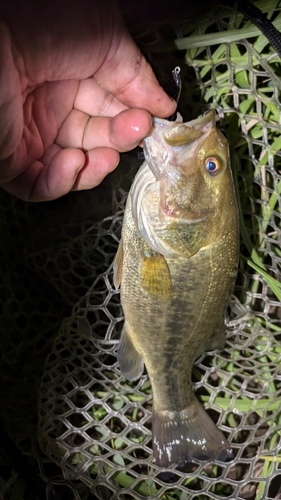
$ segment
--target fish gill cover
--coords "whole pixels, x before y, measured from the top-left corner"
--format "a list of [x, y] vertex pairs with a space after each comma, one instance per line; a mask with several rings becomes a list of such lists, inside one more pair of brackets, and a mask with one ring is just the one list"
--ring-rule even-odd
[[[231, 446], [235, 459], [227, 463], [216, 461], [207, 465], [198, 461], [179, 467], [164, 469], [153, 462], [151, 435], [152, 394], [149, 380], [145, 374], [135, 382], [129, 382], [121, 375], [116, 355], [123, 319], [118, 292], [113, 287], [112, 262], [118, 245], [126, 196], [139, 164], [135, 155], [124, 155], [121, 166], [99, 189], [86, 193], [73, 193], [61, 200], [45, 204], [27, 204], [1, 192], [1, 244], [2, 306], [1, 329], [2, 354], [1, 365], [1, 400], [6, 402], [1, 412], [9, 433], [22, 451], [37, 463], [49, 491], [55, 486], [56, 491], [76, 499], [130, 499], [159, 498], [163, 500], [248, 499], [278, 498], [281, 493], [281, 417], [280, 271], [281, 255], [280, 207], [281, 201], [280, 60], [270, 43], [257, 27], [232, 8], [221, 5], [212, 7], [198, 22], [189, 23], [190, 13], [181, 11], [181, 17], [168, 15], [159, 22], [134, 24], [132, 31], [162, 82], [176, 65], [180, 66], [183, 83], [179, 109], [185, 121], [196, 118], [212, 107], [219, 117], [218, 125], [229, 141], [241, 223], [240, 263], [236, 285], [227, 314], [227, 337], [224, 349], [201, 355], [192, 370], [195, 394]], [[0, 493], [8, 499], [14, 490], [24, 496], [29, 490], [16, 471], [8, 476], [6, 467], [0, 481]], [[261, 0], [255, 3], [281, 30], [281, 1]], [[36, 393], [40, 378], [39, 425], [37, 419]]]

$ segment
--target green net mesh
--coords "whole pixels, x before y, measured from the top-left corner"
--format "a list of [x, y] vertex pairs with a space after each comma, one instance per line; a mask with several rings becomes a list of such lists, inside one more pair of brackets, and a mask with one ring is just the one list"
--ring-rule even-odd
[[[159, 498], [163, 500], [212, 499], [262, 499], [281, 498], [281, 343], [280, 267], [281, 261], [281, 145], [280, 60], [264, 36], [233, 9], [219, 8], [209, 12], [196, 30], [186, 21], [167, 21], [166, 25], [135, 29], [134, 34], [160, 77], [176, 65], [181, 66], [183, 83], [180, 111], [186, 121], [195, 118], [211, 105], [216, 109], [220, 120], [218, 124], [229, 140], [241, 219], [241, 253], [239, 274], [227, 316], [227, 338], [224, 351], [204, 354], [194, 365], [193, 378], [196, 395], [231, 444], [235, 457], [230, 463], [190, 463], [182, 467], [160, 468], [154, 464], [151, 449], [151, 415], [152, 397], [150, 383], [145, 375], [135, 382], [129, 382], [120, 374], [116, 354], [123, 319], [119, 296], [112, 283], [112, 262], [118, 245], [126, 196], [139, 163], [133, 155], [124, 155], [121, 166], [100, 188], [86, 193], [75, 193], [51, 203], [28, 205], [1, 192], [2, 276], [2, 329], [1, 397], [6, 425], [20, 448], [36, 460], [50, 490], [52, 484], [73, 499], [128, 499]], [[256, 2], [277, 24], [281, 22], [281, 2], [269, 0]], [[35, 397], [40, 381], [39, 402]], [[39, 407], [39, 425], [36, 415]]]

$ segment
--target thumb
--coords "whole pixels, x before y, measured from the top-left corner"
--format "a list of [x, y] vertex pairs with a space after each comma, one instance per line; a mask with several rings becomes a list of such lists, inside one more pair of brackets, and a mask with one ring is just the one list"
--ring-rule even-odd
[[176, 104], [174, 100], [168, 96], [158, 82], [151, 67], [134, 42], [124, 26], [124, 30], [116, 32], [112, 40], [111, 47], [107, 57], [101, 67], [95, 75], [95, 77], [99, 84], [115, 96], [120, 101], [124, 104], [130, 107], [143, 108], [147, 110], [153, 115], [161, 117], [171, 116], [176, 108]]

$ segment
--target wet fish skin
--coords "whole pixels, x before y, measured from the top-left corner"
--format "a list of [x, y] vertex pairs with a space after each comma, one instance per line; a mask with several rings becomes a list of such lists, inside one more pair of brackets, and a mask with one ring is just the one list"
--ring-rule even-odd
[[[114, 264], [114, 281], [117, 288], [121, 283], [121, 299], [125, 320], [118, 351], [118, 359], [122, 373], [130, 380], [135, 380], [141, 375], [145, 364], [151, 381], [153, 393], [153, 406], [152, 425], [154, 458], [158, 465], [166, 467], [174, 463], [181, 465], [196, 458], [207, 461], [217, 458], [224, 460], [233, 456], [225, 439], [194, 395], [191, 383], [191, 374], [193, 363], [204, 351], [222, 347], [225, 339], [224, 316], [237, 272], [238, 256], [238, 215], [229, 160], [227, 141], [216, 127], [215, 115], [212, 111], [206, 116], [185, 124], [155, 119], [153, 133], [144, 140], [145, 161], [138, 173], [129, 193], [123, 221], [122, 236]], [[205, 166], [209, 158], [219, 165], [219, 172], [211, 175]]]

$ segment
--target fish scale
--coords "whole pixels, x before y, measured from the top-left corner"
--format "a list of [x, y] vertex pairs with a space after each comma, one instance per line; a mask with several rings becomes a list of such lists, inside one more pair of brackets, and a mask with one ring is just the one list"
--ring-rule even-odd
[[208, 461], [218, 458], [222, 461], [233, 457], [226, 440], [194, 395], [191, 380], [192, 367], [195, 359], [205, 351], [223, 346], [225, 334], [224, 315], [234, 283], [238, 262], [238, 216], [230, 166], [227, 141], [216, 128], [214, 111], [200, 118], [185, 124], [155, 119], [152, 135], [144, 140], [145, 162], [137, 174], [128, 197], [123, 223], [122, 236], [114, 264], [114, 281], [117, 288], [121, 284], [121, 299], [125, 320], [118, 351], [118, 358], [122, 374], [132, 381], [141, 376], [144, 363], [151, 381], [153, 396], [152, 428], [154, 457], [158, 465], [166, 467], [174, 463], [181, 464], [196, 459]]

